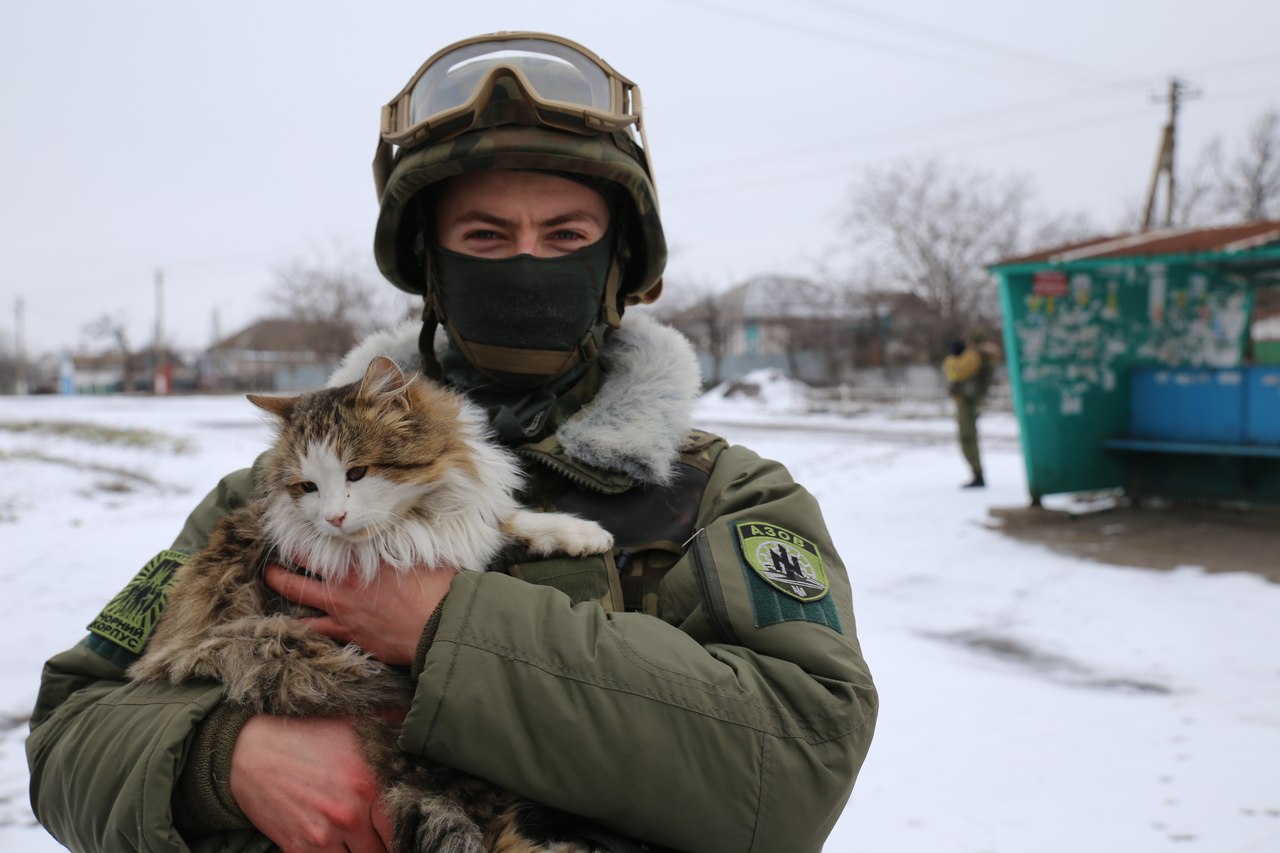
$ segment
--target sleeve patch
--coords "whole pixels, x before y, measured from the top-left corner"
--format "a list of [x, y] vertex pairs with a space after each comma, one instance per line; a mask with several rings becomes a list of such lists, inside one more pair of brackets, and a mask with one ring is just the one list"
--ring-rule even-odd
[[109, 642], [135, 656], [140, 655], [164, 608], [176, 571], [189, 557], [180, 551], [165, 550], [153, 557], [117, 596], [110, 601], [102, 611], [87, 627], [92, 634]]
[[841, 634], [842, 629], [837, 610], [829, 595], [830, 586], [820, 552], [815, 544], [790, 530], [766, 523], [748, 521], [731, 523], [750, 593], [755, 624], [758, 628], [789, 621], [809, 621], [824, 625]]

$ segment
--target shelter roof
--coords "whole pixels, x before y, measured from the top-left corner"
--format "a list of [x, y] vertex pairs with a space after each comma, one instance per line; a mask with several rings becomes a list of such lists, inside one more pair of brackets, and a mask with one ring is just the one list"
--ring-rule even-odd
[[1075, 261], [1200, 254], [1234, 254], [1264, 247], [1280, 247], [1280, 221], [1257, 221], [1238, 225], [1210, 228], [1170, 228], [1095, 238], [1048, 249], [1028, 255], [1001, 260], [995, 267], [1035, 263], [1057, 264]]

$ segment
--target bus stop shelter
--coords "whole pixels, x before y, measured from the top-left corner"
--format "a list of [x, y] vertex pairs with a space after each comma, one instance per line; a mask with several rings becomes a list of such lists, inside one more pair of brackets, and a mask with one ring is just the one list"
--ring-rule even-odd
[[1214, 229], [1168, 229], [1096, 239], [1004, 261], [990, 268], [998, 280], [1009, 374], [1032, 504], [1051, 494], [1121, 489], [1130, 494], [1187, 499], [1280, 502], [1280, 364], [1258, 364], [1249, 334], [1260, 292], [1280, 293], [1280, 222], [1268, 221]]

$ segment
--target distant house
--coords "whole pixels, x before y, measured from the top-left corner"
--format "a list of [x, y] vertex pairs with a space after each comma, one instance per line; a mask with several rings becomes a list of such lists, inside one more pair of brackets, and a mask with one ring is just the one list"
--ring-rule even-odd
[[[156, 387], [156, 351], [150, 349], [126, 354], [118, 351], [95, 354], [73, 354], [69, 356], [70, 389], [79, 394], [100, 394], [138, 392], [153, 392]], [[172, 350], [167, 349], [162, 352], [163, 371], [168, 384], [166, 391], [192, 390], [196, 384], [196, 369], [189, 359]], [[54, 390], [51, 383], [48, 390]]]
[[355, 333], [348, 327], [340, 324], [282, 319], [263, 319], [209, 347], [201, 357], [201, 385], [204, 390], [267, 391], [297, 391], [321, 387], [345, 354], [356, 342]]
[[126, 360], [122, 353], [112, 352], [93, 355], [88, 354], [72, 355], [71, 360], [74, 392], [80, 394], [122, 393], [126, 382]]
[[824, 383], [832, 373], [824, 352], [839, 344], [842, 323], [833, 317], [834, 301], [828, 290], [804, 278], [764, 274], [750, 279], [724, 293], [706, 296], [689, 306], [664, 313], [664, 319], [691, 339], [697, 352], [704, 380], [714, 384], [757, 369], [777, 368], [799, 378]]
[[775, 368], [812, 384], [829, 385], [849, 381], [857, 370], [920, 362], [930, 342], [917, 332], [918, 320], [929, 311], [917, 297], [901, 293], [842, 293], [801, 277], [760, 274], [721, 294], [705, 297], [684, 308], [664, 313], [664, 319], [684, 333], [695, 345], [705, 381], [715, 384], [758, 369]]

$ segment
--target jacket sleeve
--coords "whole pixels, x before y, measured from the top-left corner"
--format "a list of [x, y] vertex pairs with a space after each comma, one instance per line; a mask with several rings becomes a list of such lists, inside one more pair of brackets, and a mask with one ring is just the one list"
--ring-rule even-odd
[[[174, 686], [126, 681], [127, 652], [108, 649], [106, 654], [83, 642], [46, 662], [26, 748], [31, 775], [30, 790], [33, 809], [40, 822], [64, 845], [75, 851], [180, 851], [189, 849], [173, 826], [171, 803], [194, 731], [221, 700], [221, 687], [206, 685]], [[174, 548], [189, 551], [199, 549], [218, 518], [247, 499], [252, 478], [249, 468], [226, 477], [193, 512]], [[264, 840], [254, 833], [241, 831], [196, 845], [192, 849], [265, 850]]]
[[[638, 838], [694, 853], [726, 851], [818, 851], [841, 812], [870, 744], [878, 700], [857, 641], [848, 578], [827, 534], [817, 503], [778, 465], [741, 448], [728, 448], [718, 458], [699, 510], [699, 534], [662, 582], [660, 618], [638, 614], [609, 614], [595, 604], [572, 605], [562, 593], [499, 574], [461, 573], [445, 601], [404, 728], [403, 748], [484, 777], [540, 801], [586, 817]], [[748, 554], [751, 533], [771, 533], [807, 545], [801, 556], [825, 575], [828, 591], [819, 600], [801, 601], [766, 582], [759, 557]]]

